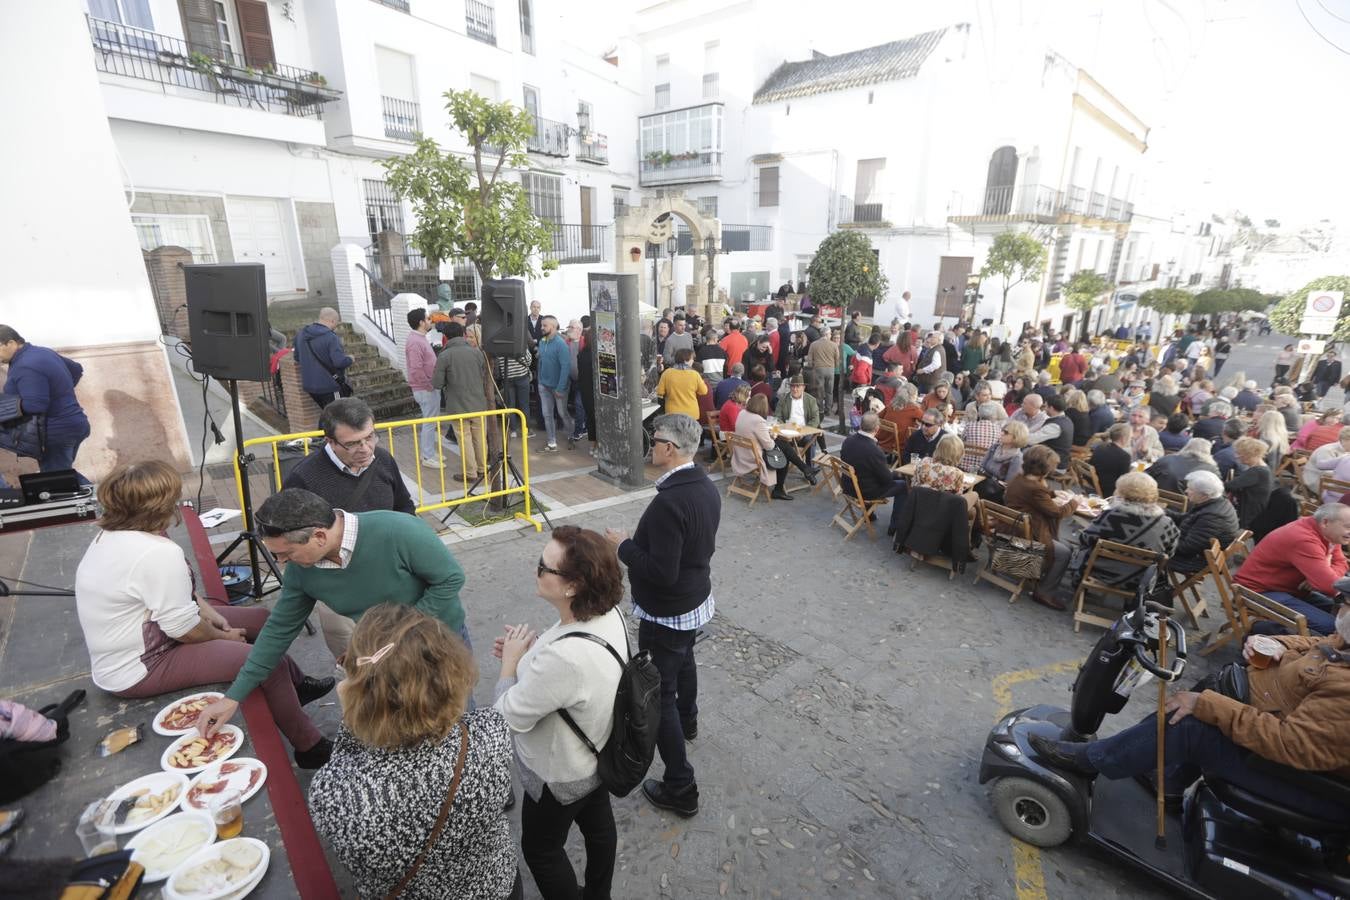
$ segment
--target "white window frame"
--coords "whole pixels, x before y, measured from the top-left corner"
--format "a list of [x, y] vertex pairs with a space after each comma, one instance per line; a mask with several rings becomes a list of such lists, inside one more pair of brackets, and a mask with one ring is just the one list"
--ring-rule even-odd
[[696, 201], [699, 213], [707, 217], [718, 218], [719, 195], [710, 195], [697, 197]]
[[664, 82], [654, 86], [654, 107], [659, 110], [670, 108], [671, 103], [670, 96], [670, 82]]
[[720, 90], [720, 73], [716, 72], [711, 72], [703, 74], [702, 81], [702, 97], [706, 100], [713, 100], [718, 98]]
[[562, 224], [564, 220], [564, 204], [562, 190], [562, 180], [561, 176], [540, 172], [528, 171], [521, 174], [521, 184], [526, 193], [533, 213], [541, 221], [556, 224]]
[[213, 0], [213, 6], [216, 16], [217, 28], [220, 44], [226, 59], [243, 61], [242, 50], [236, 50], [237, 43], [232, 36], [236, 33], [236, 26], [231, 17], [232, 4], [228, 4], [219, 0]]
[[[771, 165], [761, 165], [756, 167], [755, 178], [755, 199], [757, 208], [776, 208], [781, 204], [782, 190], [782, 170], [778, 163]], [[768, 169], [775, 169], [775, 189], [771, 203], [766, 203], [762, 190], [761, 183], [762, 173]]]
[[[192, 253], [194, 263], [214, 264], [219, 260], [210, 219], [206, 214], [173, 214], [132, 212], [130, 216], [142, 250], [151, 250], [161, 246], [180, 246]], [[198, 247], [188, 246], [187, 242], [163, 239], [162, 230], [165, 226], [180, 226], [190, 224], [202, 229], [199, 238], [204, 237], [207, 244]], [[146, 238], [150, 232], [146, 229], [155, 229], [155, 233], [159, 235], [158, 242], [152, 245]]]

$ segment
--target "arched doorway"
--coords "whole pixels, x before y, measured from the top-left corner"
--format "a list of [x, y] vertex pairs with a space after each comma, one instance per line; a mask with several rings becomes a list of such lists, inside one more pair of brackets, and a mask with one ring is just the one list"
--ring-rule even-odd
[[[695, 302], [702, 308], [715, 299], [709, 295], [710, 272], [715, 280], [715, 254], [711, 262], [705, 242], [711, 235], [715, 251], [721, 250], [721, 229], [719, 220], [705, 216], [678, 191], [662, 191], [644, 199], [638, 207], [629, 207], [624, 215], [616, 219], [615, 229], [617, 272], [638, 275], [640, 302], [660, 309]], [[674, 260], [662, 249], [658, 255], [658, 267], [663, 263], [669, 266], [668, 273], [658, 270], [655, 287], [651, 277], [647, 277], [647, 246], [653, 243], [663, 248], [676, 235], [676, 220], [683, 222], [689, 235], [693, 264], [692, 284], [682, 293], [675, 281]]]

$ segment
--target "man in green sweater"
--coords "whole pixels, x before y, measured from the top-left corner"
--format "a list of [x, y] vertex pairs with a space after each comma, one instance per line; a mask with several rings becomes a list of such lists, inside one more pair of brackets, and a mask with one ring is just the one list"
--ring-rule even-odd
[[[463, 570], [429, 525], [415, 516], [383, 509], [356, 514], [334, 509], [327, 501], [307, 490], [292, 487], [270, 497], [255, 511], [255, 524], [265, 544], [280, 563], [287, 563], [280, 597], [255, 642], [244, 665], [223, 698], [204, 708], [197, 721], [198, 730], [209, 737], [232, 717], [241, 701], [270, 674], [299, 634], [317, 601], [322, 601], [337, 613], [358, 621], [365, 610], [383, 603], [409, 604], [442, 621], [470, 643], [458, 594], [465, 581]], [[320, 752], [332, 749], [326, 738]]]

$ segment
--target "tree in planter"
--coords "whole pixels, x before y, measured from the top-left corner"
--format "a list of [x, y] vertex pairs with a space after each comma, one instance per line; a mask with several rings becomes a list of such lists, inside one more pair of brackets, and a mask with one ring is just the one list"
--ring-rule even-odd
[[846, 310], [857, 300], [864, 297], [881, 298], [890, 284], [878, 264], [875, 252], [865, 234], [851, 230], [840, 230], [826, 237], [820, 244], [808, 270], [811, 297], [816, 304], [837, 305]]
[[1098, 304], [1101, 297], [1111, 289], [1111, 282], [1103, 276], [1090, 269], [1084, 269], [1074, 274], [1063, 287], [1066, 305], [1085, 314], [1083, 318], [1082, 333], [1086, 338], [1089, 328], [1089, 314]]
[[981, 280], [996, 276], [1002, 279], [1003, 291], [999, 320], [1000, 325], [1005, 322], [1008, 293], [1014, 287], [1022, 283], [1039, 281], [1045, 270], [1047, 253], [1042, 243], [1030, 234], [1014, 231], [1007, 231], [996, 235], [980, 273]]
[[[1341, 291], [1350, 293], [1350, 276], [1327, 276], [1314, 280], [1285, 296], [1271, 312], [1269, 316], [1272, 327], [1281, 333], [1289, 335], [1296, 335], [1300, 333], [1300, 325], [1308, 293], [1318, 291]], [[1350, 340], [1350, 304], [1343, 304], [1332, 338], [1337, 341]]]
[[525, 145], [534, 128], [532, 116], [508, 102], [495, 103], [471, 91], [446, 90], [446, 109], [456, 130], [465, 136], [472, 151], [468, 164], [455, 155], [443, 153], [433, 139], [420, 137], [410, 155], [385, 161], [390, 186], [397, 196], [410, 200], [418, 221], [410, 242], [431, 264], [462, 257], [473, 263], [482, 282], [501, 276], [518, 276], [531, 280], [558, 267], [555, 260], [546, 260], [537, 270], [533, 257], [552, 247], [552, 228], [534, 216], [522, 184], [502, 177], [505, 166], [526, 167]]

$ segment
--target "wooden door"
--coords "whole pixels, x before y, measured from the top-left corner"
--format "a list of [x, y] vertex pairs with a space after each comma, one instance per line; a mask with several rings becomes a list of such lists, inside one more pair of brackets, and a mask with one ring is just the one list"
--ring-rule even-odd
[[594, 249], [595, 244], [592, 226], [594, 214], [594, 188], [587, 186], [580, 186], [580, 195], [581, 237], [581, 248], [587, 250]]
[[962, 257], [942, 256], [940, 260], [939, 274], [935, 299], [935, 315], [940, 318], [950, 317], [959, 318], [962, 311], [968, 279], [973, 267], [973, 257]]

